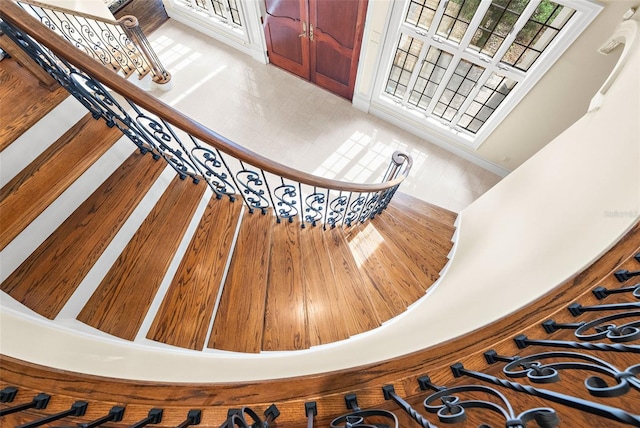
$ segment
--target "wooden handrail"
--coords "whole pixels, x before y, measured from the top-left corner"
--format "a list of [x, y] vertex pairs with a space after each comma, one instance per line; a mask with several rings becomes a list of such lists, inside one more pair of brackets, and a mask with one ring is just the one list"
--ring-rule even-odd
[[353, 183], [320, 177], [281, 164], [258, 154], [233, 142], [181, 113], [98, 64], [83, 52], [68, 50], [68, 44], [59, 36], [41, 24], [18, 6], [11, 0], [0, 0], [2, 19], [11, 25], [27, 33], [35, 40], [50, 49], [54, 54], [84, 71], [91, 77], [153, 114], [207, 144], [241, 161], [284, 178], [302, 183], [307, 185], [347, 192], [375, 193], [387, 190], [397, 186], [404, 181], [412, 165], [412, 159], [404, 154], [406, 164], [403, 175], [386, 182], [373, 184], [361, 183]]

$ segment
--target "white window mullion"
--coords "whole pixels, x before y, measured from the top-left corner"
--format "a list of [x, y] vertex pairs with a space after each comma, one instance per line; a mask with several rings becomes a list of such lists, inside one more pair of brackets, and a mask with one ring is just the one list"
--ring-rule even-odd
[[[431, 38], [434, 40], [433, 45], [439, 49], [446, 51], [454, 55], [445, 74], [442, 79], [440, 84], [427, 108], [426, 113], [431, 114], [440, 99], [459, 63], [462, 56], [462, 53], [469, 43], [486, 12], [491, 4], [491, 0], [483, 0], [470, 23], [461, 41], [460, 45], [455, 44], [436, 35]], [[431, 29], [439, 27], [440, 21], [434, 21]], [[438, 120], [444, 120], [439, 117]], [[449, 123], [445, 119], [444, 122]], [[442, 17], [440, 14], [440, 20]]]
[[412, 108], [412, 106], [408, 102], [410, 95], [414, 88], [417, 79], [419, 75], [423, 65], [429, 46], [428, 42], [423, 31], [420, 31], [413, 28], [408, 28], [407, 31], [402, 31], [400, 35], [404, 34], [411, 33], [411, 37], [423, 41], [422, 49], [420, 53], [416, 62], [416, 65], [413, 70], [411, 76], [407, 85], [407, 90], [406, 90], [402, 100], [402, 105]]
[[496, 64], [501, 69], [512, 69], [512, 67], [501, 63], [501, 60], [516, 38], [518, 34], [526, 24], [541, 2], [541, 0], [531, 0], [520, 16], [507, 36], [491, 60], [492, 60], [492, 64]]

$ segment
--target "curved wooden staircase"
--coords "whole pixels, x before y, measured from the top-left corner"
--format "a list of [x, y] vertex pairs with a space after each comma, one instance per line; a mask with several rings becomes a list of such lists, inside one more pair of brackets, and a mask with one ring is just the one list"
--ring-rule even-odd
[[[446, 263], [455, 215], [398, 193], [390, 206], [372, 221], [347, 228], [325, 229], [292, 223], [277, 224], [271, 213], [250, 213], [238, 203], [213, 197], [204, 187], [175, 177], [175, 171], [137, 152], [109, 128], [85, 117], [27, 165], [10, 166], [17, 173], [2, 187], [0, 205], [3, 268], [3, 304], [18, 309], [40, 325], [55, 324], [82, 331], [107, 342], [128, 340], [171, 352], [170, 346], [185, 348], [181, 353], [236, 351], [241, 352], [290, 351], [341, 340], [375, 327], [405, 309], [437, 279], [438, 269]], [[42, 366], [3, 355], [0, 364], [0, 422], [4, 426], [36, 427], [61, 420], [82, 426], [175, 426], [268, 427], [432, 427], [455, 421], [460, 426], [493, 426], [524, 427], [535, 420], [540, 427], [608, 427], [640, 426], [640, 374], [638, 319], [640, 285], [633, 279], [640, 275], [640, 224], [636, 223], [616, 245], [585, 269], [536, 300], [491, 323], [450, 340], [387, 360], [341, 370], [291, 378], [278, 378], [279, 372], [262, 380], [222, 383], [157, 382], [103, 377]], [[9, 152], [26, 152], [5, 141], [2, 165], [13, 164]], [[427, 329], [447, 329], [447, 319], [435, 318]], [[242, 413], [255, 423], [239, 420]]]
[[[386, 211], [368, 223], [346, 228], [301, 227], [297, 222], [277, 224], [274, 214], [251, 213], [240, 203], [214, 197], [205, 185], [178, 178], [164, 163], [137, 152], [131, 153], [121, 165], [109, 165], [112, 174], [89, 195], [72, 194], [71, 199], [85, 200], [9, 275], [2, 281], [1, 290], [34, 312], [50, 320], [73, 319], [108, 334], [130, 341], [146, 339], [192, 350], [214, 349], [241, 352], [298, 350], [342, 340], [377, 327], [406, 310], [436, 281], [452, 245], [455, 214], [399, 193]], [[72, 192], [71, 185], [88, 171], [123, 136], [117, 128], [111, 128], [87, 114], [0, 190], [0, 208], [2, 217], [1, 248], [5, 249], [63, 193]], [[83, 280], [106, 251], [121, 252], [95, 285]], [[119, 233], [126, 222], [140, 224], [127, 243]], [[40, 239], [23, 235], [21, 239]], [[145, 197], [153, 189], [154, 197]]]

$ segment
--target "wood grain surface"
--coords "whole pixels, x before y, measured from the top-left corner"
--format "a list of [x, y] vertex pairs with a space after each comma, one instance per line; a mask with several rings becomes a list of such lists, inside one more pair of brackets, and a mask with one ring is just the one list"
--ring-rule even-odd
[[73, 293], [159, 175], [166, 166], [164, 162], [153, 160], [151, 156], [144, 156], [137, 152], [130, 157], [60, 226], [2, 283], [1, 289], [12, 297], [42, 316], [52, 319], [56, 316]]
[[134, 339], [142, 322], [194, 213], [205, 189], [204, 184], [196, 185], [189, 180], [181, 180], [176, 176], [121, 254], [84, 307], [78, 316], [79, 320], [102, 331], [127, 340]]

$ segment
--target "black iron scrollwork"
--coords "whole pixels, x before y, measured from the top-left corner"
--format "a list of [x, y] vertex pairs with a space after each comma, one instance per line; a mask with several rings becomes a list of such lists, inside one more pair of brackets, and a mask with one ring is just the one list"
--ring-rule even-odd
[[283, 181], [279, 186], [275, 187], [273, 192], [275, 201], [275, 209], [277, 217], [277, 221], [280, 222], [282, 218], [291, 221], [298, 215], [298, 192], [296, 188], [293, 184], [285, 184]]
[[[441, 422], [449, 424], [463, 422], [466, 418], [466, 409], [485, 409], [497, 414], [504, 418], [506, 427], [512, 428], [521, 427], [526, 427], [529, 422], [534, 421], [542, 428], [553, 428], [559, 424], [559, 419], [554, 409], [550, 408], [535, 408], [524, 411], [516, 415], [510, 402], [502, 393], [493, 388], [482, 385], [464, 385], [452, 387], [437, 386], [431, 383], [427, 377], [423, 377], [418, 380], [422, 390], [428, 389], [436, 390], [424, 400], [424, 407], [428, 412], [436, 414]], [[495, 398], [497, 402], [477, 399], [478, 398], [464, 399], [465, 393], [484, 393], [489, 397]]]
[[265, 421], [254, 411], [251, 408], [245, 407], [238, 409], [231, 409], [228, 411], [227, 420], [219, 428], [232, 428], [236, 427], [241, 428], [268, 428], [271, 424], [280, 414], [280, 413], [276, 406], [272, 404], [264, 413], [265, 417]]
[[305, 214], [304, 218], [306, 222], [311, 223], [314, 227], [323, 217], [323, 213], [326, 199], [325, 194], [316, 190], [312, 193], [306, 196], [305, 201]]
[[329, 204], [329, 210], [326, 221], [327, 225], [333, 228], [345, 220], [346, 208], [349, 204], [347, 195], [340, 195], [332, 200]]
[[236, 173], [236, 180], [241, 189], [241, 193], [249, 209], [252, 213], [255, 209], [259, 209], [264, 214], [269, 206], [270, 206], [269, 201], [265, 195], [269, 194], [265, 181], [258, 172], [244, 168]]
[[206, 180], [210, 185], [218, 199], [225, 195], [229, 196], [231, 201], [235, 201], [236, 188], [232, 182], [232, 178], [227, 167], [223, 164], [222, 157], [218, 151], [207, 147], [199, 146], [192, 149], [191, 153], [196, 162], [201, 166], [201, 170]]
[[[621, 409], [562, 393], [519, 383], [481, 372], [465, 369], [462, 363], [457, 363], [451, 366], [452, 373], [456, 378], [466, 376], [486, 382], [498, 385], [520, 393], [524, 393], [567, 406], [612, 420], [634, 426], [640, 426], [640, 415], [634, 414]], [[532, 356], [519, 358], [507, 364], [509, 368], [508, 376], [521, 377], [527, 376], [534, 383], [552, 382], [557, 376], [557, 366], [535, 364], [536, 360]], [[594, 396], [605, 392], [609, 387], [604, 385], [601, 378], [593, 376], [587, 380], [590, 389], [594, 391]], [[638, 366], [633, 366], [618, 376], [620, 383], [631, 384], [629, 379], [638, 375]], [[592, 369], [600, 373], [611, 374], [612, 368], [593, 364]], [[573, 362], [573, 366], [577, 367], [581, 362]]]

